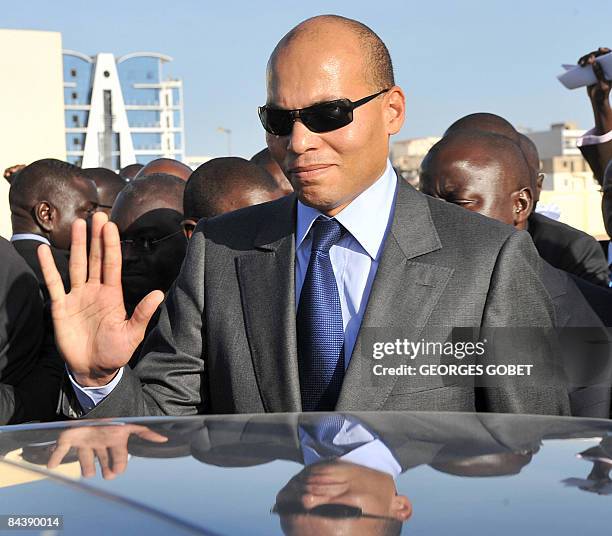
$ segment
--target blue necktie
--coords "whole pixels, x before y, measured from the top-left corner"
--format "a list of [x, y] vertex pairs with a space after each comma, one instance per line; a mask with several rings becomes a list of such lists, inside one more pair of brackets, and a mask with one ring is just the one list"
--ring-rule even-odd
[[319, 217], [313, 224], [312, 231], [313, 240], [310, 259], [301, 293], [297, 315], [297, 329], [300, 385], [303, 411], [334, 411], [344, 376], [344, 361], [343, 356], [344, 332], [340, 299], [329, 253], [330, 248], [342, 238], [344, 228], [336, 220]]
[[300, 424], [300, 428], [307, 434], [301, 441], [302, 447], [307, 446], [315, 452], [317, 457], [323, 459], [327, 459], [339, 457], [345, 454], [354, 448], [352, 445], [348, 447], [340, 445], [336, 445], [332, 443], [343, 427], [345, 420], [343, 415], [335, 415], [323, 416], [315, 421], [307, 423]]

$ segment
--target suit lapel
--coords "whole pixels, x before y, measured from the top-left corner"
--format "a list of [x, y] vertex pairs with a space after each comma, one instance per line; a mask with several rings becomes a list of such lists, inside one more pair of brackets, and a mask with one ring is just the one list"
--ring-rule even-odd
[[237, 268], [247, 335], [259, 392], [267, 412], [286, 412], [301, 411], [296, 335], [294, 267], [295, 263], [295, 229], [296, 205], [295, 196], [291, 195], [278, 202], [274, 211], [257, 231], [255, 242], [256, 251], [237, 258]]
[[[441, 248], [441, 244], [433, 222], [426, 197], [400, 180], [391, 229], [387, 238], [349, 365], [345, 377], [336, 410], [347, 411], [362, 408], [376, 410], [382, 407], [397, 381], [398, 376], [378, 376], [373, 387], [371, 347], [366, 342], [369, 328], [395, 329], [408, 341], [417, 341], [453, 272], [451, 268], [418, 262], [415, 258]], [[408, 377], [403, 377], [402, 381], [409, 381]]]

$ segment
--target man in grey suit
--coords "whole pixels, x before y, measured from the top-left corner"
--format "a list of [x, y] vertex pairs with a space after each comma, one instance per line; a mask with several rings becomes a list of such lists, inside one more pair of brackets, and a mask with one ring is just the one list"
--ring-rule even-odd
[[[569, 408], [565, 387], [551, 378], [546, 384], [532, 376], [505, 376], [496, 386], [479, 386], [391, 375], [373, 377], [371, 348], [366, 340], [374, 328], [396, 329], [408, 340], [417, 341], [432, 333], [445, 340], [456, 325], [482, 329], [524, 326], [552, 327], [555, 311], [539, 277], [539, 258], [527, 234], [424, 195], [398, 181], [388, 161], [389, 137], [399, 131], [404, 121], [405, 101], [403, 90], [395, 85], [389, 52], [375, 33], [360, 23], [337, 16], [321, 16], [302, 22], [282, 39], [273, 52], [267, 70], [267, 104], [259, 109], [270, 152], [293, 184], [296, 194], [201, 222], [194, 233], [180, 274], [162, 305], [158, 325], [145, 340], [142, 359], [133, 371], [123, 367], [142, 338], [146, 323], [164, 297], [157, 290], [144, 298], [127, 321], [121, 297], [119, 240], [116, 227], [98, 213], [93, 221], [89, 261], [86, 254], [84, 221], [74, 224], [71, 263], [72, 292], [65, 295], [47, 248], [41, 247], [39, 253], [53, 301], [57, 341], [72, 375], [65, 381], [64, 413], [70, 416], [177, 415], [335, 410], [449, 410], [568, 414]], [[546, 355], [550, 342], [543, 330], [536, 340], [520, 341], [503, 357], [510, 363], [528, 362], [531, 349]]]

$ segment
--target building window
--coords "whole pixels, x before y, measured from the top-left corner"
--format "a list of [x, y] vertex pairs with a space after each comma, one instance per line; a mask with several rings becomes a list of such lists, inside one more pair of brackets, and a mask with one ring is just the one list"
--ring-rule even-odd
[[79, 122], [79, 118], [78, 115], [72, 115], [72, 121], [75, 126], [80, 126]]
[[71, 94], [71, 98], [74, 100], [75, 100], [79, 97], [78, 96], [77, 92], [72, 92]]
[[79, 138], [75, 138], [77, 137], [73, 138], [73, 145], [76, 146], [80, 146], [80, 142]]
[[76, 77], [77, 75], [77, 70], [74, 68], [70, 70], [70, 74], [72, 77]]

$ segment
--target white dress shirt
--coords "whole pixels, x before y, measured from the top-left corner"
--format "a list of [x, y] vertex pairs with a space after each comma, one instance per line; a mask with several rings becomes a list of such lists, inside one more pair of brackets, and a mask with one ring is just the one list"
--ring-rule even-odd
[[[339, 292], [342, 312], [345, 341], [345, 368], [348, 366], [382, 253], [384, 242], [390, 228], [397, 186], [397, 178], [389, 160], [385, 170], [380, 178], [334, 217], [348, 232], [339, 242], [330, 248], [330, 257]], [[295, 278], [296, 311], [310, 258], [312, 238], [309, 232], [313, 223], [322, 213], [298, 201], [297, 212]], [[122, 376], [123, 370], [121, 370], [107, 386], [82, 388], [69, 373], [69, 377], [79, 402], [85, 411], [89, 411], [109, 394], [119, 382]]]

